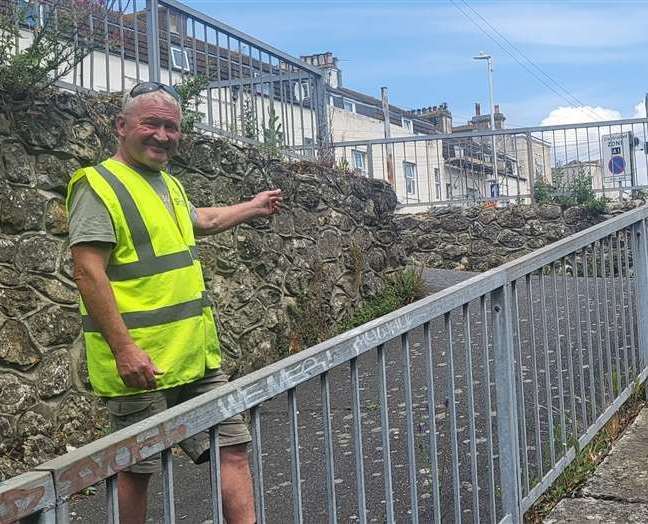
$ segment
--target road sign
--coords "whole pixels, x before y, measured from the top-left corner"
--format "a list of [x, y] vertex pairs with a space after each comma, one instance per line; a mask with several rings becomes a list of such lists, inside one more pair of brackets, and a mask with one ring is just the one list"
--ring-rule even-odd
[[601, 137], [602, 164], [603, 170], [603, 178], [605, 182], [610, 183], [615, 186], [632, 183], [633, 177], [633, 139], [631, 131], [606, 135]]

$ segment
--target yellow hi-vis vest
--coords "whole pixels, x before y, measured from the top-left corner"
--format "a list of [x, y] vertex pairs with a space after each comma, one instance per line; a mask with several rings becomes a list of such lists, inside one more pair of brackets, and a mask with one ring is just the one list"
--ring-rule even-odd
[[[68, 186], [68, 210], [74, 185], [83, 177], [106, 206], [112, 219], [117, 241], [108, 264], [107, 271], [118, 309], [134, 342], [144, 351], [164, 374], [157, 377], [157, 389], [165, 389], [194, 381], [204, 376], [205, 370], [218, 368], [222, 359], [213, 314], [206, 295], [201, 266], [196, 256], [196, 246], [186, 193], [178, 181], [163, 171], [162, 176], [169, 191], [177, 221], [173, 218], [157, 193], [141, 174], [118, 161], [109, 159], [94, 167], [80, 169], [73, 176]], [[90, 383], [97, 394], [109, 397], [135, 394], [143, 391], [125, 385], [119, 375], [111, 349], [91, 318], [82, 300], [80, 304]]]

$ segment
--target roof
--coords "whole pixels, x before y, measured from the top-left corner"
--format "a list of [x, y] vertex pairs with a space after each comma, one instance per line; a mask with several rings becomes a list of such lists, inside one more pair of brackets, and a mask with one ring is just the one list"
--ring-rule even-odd
[[[341, 87], [334, 88], [329, 86], [328, 90], [330, 95], [349, 99], [366, 107], [356, 112], [360, 114], [382, 121], [384, 121], [382, 105], [382, 100], [357, 91]], [[390, 119], [390, 123], [395, 125], [402, 126], [402, 118], [413, 121], [413, 128], [415, 133], [428, 134], [439, 134], [439, 130], [430, 122], [412, 116], [411, 111], [391, 104], [389, 104]]]

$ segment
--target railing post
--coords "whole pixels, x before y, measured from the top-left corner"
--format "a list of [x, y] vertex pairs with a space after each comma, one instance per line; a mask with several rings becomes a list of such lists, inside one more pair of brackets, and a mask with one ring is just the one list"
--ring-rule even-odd
[[636, 253], [637, 260], [632, 261], [635, 269], [637, 282], [636, 288], [637, 292], [637, 304], [638, 310], [637, 314], [639, 346], [640, 369], [643, 370], [648, 364], [648, 324], [645, 320], [648, 316], [648, 243], [646, 222], [643, 218], [639, 223], [635, 224], [633, 228], [635, 237]]
[[[526, 136], [527, 146], [527, 155], [528, 171], [527, 176], [528, 189], [530, 196], [530, 201], [532, 204], [535, 203], [534, 187], [535, 185], [535, 163], [533, 149], [533, 141], [531, 133], [527, 132]], [[518, 169], [518, 180], [520, 174]]]
[[495, 367], [495, 379], [497, 410], [497, 422], [500, 478], [502, 497], [502, 507], [505, 515], [510, 515], [514, 524], [522, 522], [521, 508], [521, 485], [519, 459], [518, 416], [515, 381], [512, 320], [511, 315], [511, 292], [509, 284], [497, 289], [491, 293], [491, 306], [493, 330], [493, 340]]
[[327, 84], [323, 74], [319, 74], [313, 81], [315, 89], [315, 109], [317, 133], [317, 141], [320, 147], [328, 144], [331, 142], [331, 138], [328, 119]]
[[149, 81], [160, 81], [161, 74], [160, 71], [159, 22], [158, 0], [146, 0], [147, 22], [147, 39], [148, 59]]
[[368, 178], [374, 178], [373, 154], [373, 144], [369, 143], [367, 146], [367, 172]]

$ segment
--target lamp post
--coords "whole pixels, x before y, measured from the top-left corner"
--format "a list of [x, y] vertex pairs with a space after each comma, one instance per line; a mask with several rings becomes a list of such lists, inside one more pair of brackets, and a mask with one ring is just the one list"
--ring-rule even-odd
[[[472, 58], [476, 60], [486, 60], [487, 62], [488, 79], [489, 89], [490, 115], [490, 123], [491, 131], [495, 130], [494, 102], [493, 91], [493, 85], [492, 74], [493, 70], [492, 63], [492, 56], [481, 51], [480, 54]], [[491, 137], [491, 145], [492, 149], [491, 153], [493, 165], [493, 177], [498, 186], [498, 194], [499, 192], [497, 164], [497, 156], [495, 138], [494, 133]]]

